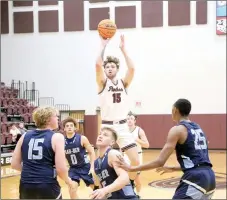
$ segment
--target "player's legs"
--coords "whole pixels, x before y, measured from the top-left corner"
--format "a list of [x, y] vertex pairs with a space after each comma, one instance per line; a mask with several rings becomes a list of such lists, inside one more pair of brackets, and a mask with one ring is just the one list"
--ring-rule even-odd
[[[126, 123], [124, 124], [115, 124], [113, 127], [116, 131], [118, 135], [118, 138], [117, 143], [121, 149], [121, 151], [125, 153], [128, 157], [132, 166], [136, 166], [139, 165], [139, 157], [137, 147], [135, 141], [129, 131], [128, 125]], [[130, 172], [129, 175], [130, 180], [135, 180], [136, 176], [137, 176], [137, 172]]]
[[80, 182], [80, 176], [78, 172], [77, 168], [70, 168], [69, 171], [69, 176], [72, 180], [73, 181], [76, 183], [76, 186], [72, 189], [69, 188], [69, 192], [71, 200], [72, 199], [77, 199], [79, 198], [78, 193], [77, 193]]
[[72, 180], [75, 181], [76, 184], [74, 188], [73, 189], [69, 188], [68, 187], [69, 191], [70, 197], [72, 199], [79, 199], [78, 193], [77, 193], [79, 185], [79, 181], [77, 180]]
[[138, 172], [136, 177], [135, 180], [135, 184], [137, 195], [140, 195], [141, 189], [142, 187], [140, 175], [140, 172]]
[[[139, 160], [137, 151], [137, 147], [135, 146], [129, 149], [124, 149], [123, 147], [122, 151], [124, 151], [128, 157], [131, 163], [131, 166], [135, 166], [139, 165]], [[137, 172], [130, 172], [129, 174], [130, 180], [135, 180], [136, 176], [137, 176]]]
[[211, 198], [214, 193], [216, 185], [214, 172], [213, 171], [210, 167], [197, 167], [197, 168], [186, 171], [182, 177], [180, 183], [175, 192], [173, 199], [211, 199]]
[[[140, 173], [142, 172], [138, 172], [135, 180], [135, 184], [137, 193], [139, 196], [141, 191], [142, 186]], [[139, 164], [142, 165], [143, 161], [143, 156], [142, 152], [137, 153], [139, 154]]]
[[93, 174], [89, 174], [90, 168], [91, 167], [90, 163], [88, 163], [83, 166], [79, 168], [77, 168], [77, 172], [80, 177], [80, 179], [82, 179], [86, 185], [86, 186], [91, 188], [93, 190], [95, 187], [95, 182], [92, 175]]
[[81, 179], [83, 180], [87, 187], [90, 187], [93, 191], [95, 184], [94, 186], [94, 181], [92, 175], [87, 173], [88, 174], [81, 174]]
[[50, 184], [44, 183], [38, 184], [24, 183], [20, 183], [19, 189], [19, 193], [20, 199], [62, 199], [61, 189], [58, 183], [48, 183]]

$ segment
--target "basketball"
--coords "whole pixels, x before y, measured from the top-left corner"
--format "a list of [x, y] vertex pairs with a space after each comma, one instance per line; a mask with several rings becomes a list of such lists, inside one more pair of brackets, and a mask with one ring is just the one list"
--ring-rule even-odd
[[105, 39], [109, 39], [113, 37], [115, 34], [117, 29], [116, 25], [112, 20], [108, 19], [106, 19], [102, 20], [100, 23], [99, 21], [98, 27], [98, 29], [97, 27], [100, 36]]

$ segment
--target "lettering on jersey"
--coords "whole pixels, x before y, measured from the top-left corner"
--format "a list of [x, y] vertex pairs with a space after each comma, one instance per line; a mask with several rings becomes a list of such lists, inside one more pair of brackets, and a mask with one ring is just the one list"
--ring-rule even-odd
[[76, 153], [80, 152], [80, 148], [78, 147], [76, 148], [74, 148], [65, 150], [65, 154], [69, 155], [68, 154]]
[[114, 88], [113, 86], [109, 86], [109, 88], [108, 92], [123, 92], [124, 91], [123, 88], [117, 88], [119, 87]]
[[98, 173], [98, 176], [99, 180], [101, 181], [110, 176], [109, 175], [109, 174], [107, 169], [103, 170], [102, 171], [99, 175]]

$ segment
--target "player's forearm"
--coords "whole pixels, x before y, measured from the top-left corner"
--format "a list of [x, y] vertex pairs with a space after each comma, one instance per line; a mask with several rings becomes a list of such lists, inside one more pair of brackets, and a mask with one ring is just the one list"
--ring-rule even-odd
[[171, 167], [174, 171], [182, 171], [180, 164], [179, 166], [175, 166]]
[[98, 57], [96, 61], [96, 69], [97, 67], [102, 68], [103, 62], [104, 53], [105, 47], [102, 47], [99, 53]]
[[128, 68], [128, 70], [130, 70], [134, 71], [134, 64], [130, 57], [128, 55], [126, 51], [124, 50], [122, 50], [122, 52], [124, 56], [126, 63], [126, 64]]
[[156, 168], [161, 167], [165, 164], [163, 163], [157, 159], [158, 160], [152, 161], [154, 162], [149, 162], [149, 163], [137, 166], [135, 166], [131, 167], [130, 171], [132, 172], [141, 171], [151, 170]]
[[94, 170], [94, 163], [96, 158], [95, 153], [96, 152], [89, 152], [88, 154], [90, 158], [91, 169], [92, 167]]
[[65, 166], [67, 165], [57, 168], [56, 169], [58, 175], [61, 179], [67, 183], [69, 179], [68, 172], [68, 168]]
[[22, 170], [22, 164], [20, 163], [16, 163], [12, 162], [11, 164], [11, 168], [21, 172]]
[[107, 193], [111, 193], [117, 191], [121, 189], [126, 185], [129, 183], [129, 179], [128, 176], [119, 176], [113, 183], [109, 185], [104, 188], [106, 193], [109, 194]]
[[146, 141], [144, 141], [140, 139], [139, 138], [137, 142], [144, 148], [149, 148], [149, 143]]

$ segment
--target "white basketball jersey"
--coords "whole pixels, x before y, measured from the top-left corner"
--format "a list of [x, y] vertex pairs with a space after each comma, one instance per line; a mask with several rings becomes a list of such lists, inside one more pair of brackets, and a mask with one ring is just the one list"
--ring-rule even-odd
[[[136, 126], [136, 128], [131, 132], [133, 136], [133, 137], [135, 140], [140, 137], [139, 136], [140, 127]], [[137, 145], [138, 152], [142, 152], [142, 148], [140, 144], [138, 143], [136, 143]]]
[[124, 86], [123, 81], [120, 79], [117, 80], [115, 85], [110, 79], [107, 78], [106, 82], [103, 89], [99, 94], [100, 105], [101, 113], [101, 118], [102, 120], [111, 121], [117, 121], [126, 119], [127, 115], [129, 111], [129, 107], [127, 91]]

